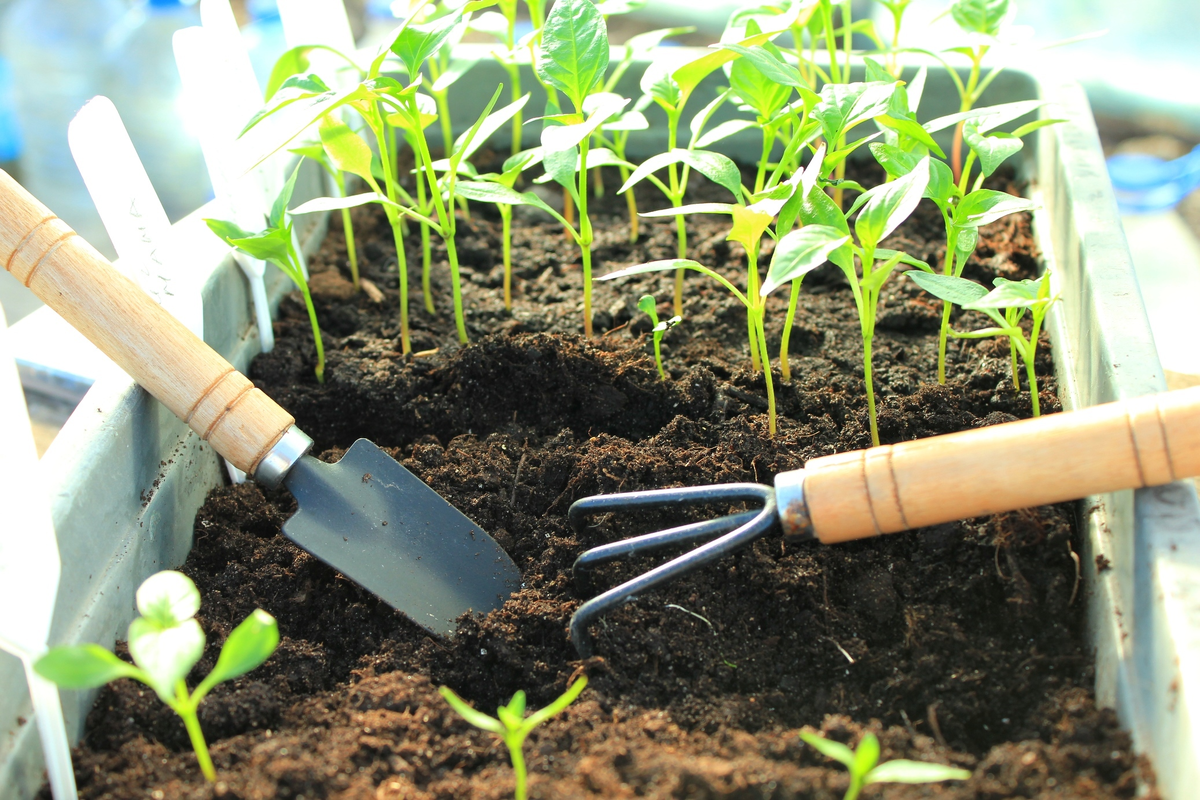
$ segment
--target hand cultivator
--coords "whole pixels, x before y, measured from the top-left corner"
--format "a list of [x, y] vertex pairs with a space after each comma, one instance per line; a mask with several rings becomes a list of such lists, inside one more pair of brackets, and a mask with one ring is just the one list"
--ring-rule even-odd
[[[593, 649], [587, 627], [599, 617], [646, 592], [711, 563], [772, 532], [781, 531], [787, 541], [817, 540], [831, 544], [1012, 510], [1065, 501], [1114, 490], [1160, 485], [1200, 474], [1200, 387], [1096, 406], [1078, 411], [818, 458], [808, 462], [805, 468], [776, 475], [773, 487], [751, 483], [665, 489], [587, 497], [572, 504], [568, 517], [578, 531], [595, 515], [641, 509], [746, 504], [757, 508], [608, 544], [584, 552], [573, 565], [575, 574], [601, 563], [666, 547], [704, 542], [699, 547], [585, 602], [571, 618], [570, 637], [581, 657], [588, 657]], [[1019, 471], [1005, 465], [1023, 464]]]

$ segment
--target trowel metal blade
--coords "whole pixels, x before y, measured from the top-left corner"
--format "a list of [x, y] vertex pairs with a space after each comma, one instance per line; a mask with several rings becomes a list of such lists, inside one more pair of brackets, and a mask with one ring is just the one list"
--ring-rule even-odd
[[465, 612], [482, 613], [498, 608], [520, 586], [521, 576], [514, 562], [489, 535], [372, 442], [360, 438], [336, 464], [327, 464], [307, 455], [290, 470], [284, 484], [297, 499], [298, 511], [283, 525], [283, 533], [295, 543], [378, 596], [428, 630], [443, 637], [454, 634], [455, 620]]

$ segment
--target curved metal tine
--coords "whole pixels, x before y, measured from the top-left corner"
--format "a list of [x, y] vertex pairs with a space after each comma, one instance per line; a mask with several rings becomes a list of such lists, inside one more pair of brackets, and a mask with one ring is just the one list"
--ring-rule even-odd
[[587, 517], [599, 513], [632, 509], [691, 505], [724, 501], [730, 502], [743, 501], [762, 501], [763, 489], [771, 489], [763, 484], [751, 483], [726, 484], [673, 488], [591, 496], [578, 500], [570, 506], [568, 516], [571, 524], [578, 532], [583, 526]]
[[764, 505], [751, 521], [724, 535], [610, 590], [584, 603], [573, 615], [570, 624], [570, 638], [581, 658], [588, 658], [592, 653], [592, 645], [588, 627], [595, 619], [633, 599], [636, 595], [669, 582], [719, 559], [767, 534], [778, 523], [774, 488], [756, 484], [742, 484], [757, 487], [757, 499], [761, 499]]
[[675, 545], [703, 541], [724, 534], [753, 520], [761, 512], [747, 511], [710, 520], [706, 520], [598, 546], [584, 552], [575, 561], [572, 568], [572, 576], [577, 578], [580, 570], [589, 569], [603, 563]]

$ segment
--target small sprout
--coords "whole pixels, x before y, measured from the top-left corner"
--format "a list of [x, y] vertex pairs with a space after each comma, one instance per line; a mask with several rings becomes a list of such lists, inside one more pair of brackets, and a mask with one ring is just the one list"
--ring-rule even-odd
[[[987, 338], [1001, 336], [1009, 336], [1012, 376], [1015, 389], [1019, 391], [1018, 354], [1024, 362], [1031, 395], [1032, 417], [1041, 415], [1035, 368], [1035, 359], [1039, 335], [1047, 310], [1059, 298], [1050, 294], [1049, 270], [1036, 280], [1012, 281], [999, 277], [994, 280], [995, 288], [991, 291], [972, 281], [951, 275], [907, 273], [919, 286], [948, 304], [956, 304], [965, 309], [979, 311], [987, 315], [997, 326], [964, 333], [950, 331], [955, 338]], [[1020, 326], [1020, 322], [1027, 310], [1032, 316], [1032, 326], [1028, 338]]]
[[644, 295], [638, 300], [637, 308], [649, 316], [653, 326], [652, 330], [654, 354], [657, 368], [662, 380], [667, 380], [667, 375], [662, 364], [661, 351], [661, 340], [666, 331], [682, 322], [682, 316], [674, 316], [667, 320], [660, 322], [658, 317], [655, 298], [651, 295]]
[[845, 745], [812, 733], [800, 732], [800, 736], [805, 742], [824, 755], [845, 765], [850, 773], [851, 781], [843, 800], [857, 800], [863, 787], [871, 784], [888, 782], [911, 784], [933, 783], [948, 780], [969, 780], [972, 773], [964, 769], [939, 764], [900, 759], [879, 764], [880, 746], [877, 737], [871, 733], [866, 733], [853, 751]]
[[577, 680], [559, 697], [546, 707], [525, 717], [525, 692], [518, 690], [508, 705], [499, 707], [496, 719], [473, 708], [446, 686], [439, 687], [440, 692], [450, 706], [471, 725], [495, 734], [503, 740], [509, 751], [516, 779], [515, 800], [527, 800], [527, 772], [522, 748], [525, 738], [539, 725], [560, 713], [576, 699], [587, 685], [587, 678], [585, 674]]
[[130, 624], [127, 636], [129, 650], [135, 665], [122, 660], [97, 644], [53, 648], [37, 661], [33, 667], [39, 675], [66, 689], [91, 689], [121, 678], [131, 678], [150, 686], [165, 704], [182, 717], [203, 774], [208, 782], [216, 782], [216, 775], [197, 716], [198, 705], [217, 684], [236, 678], [260, 666], [275, 650], [280, 640], [275, 618], [258, 608], [231, 632], [222, 647], [215, 667], [189, 695], [185, 678], [203, 655], [206, 637], [195, 617], [200, 605], [200, 595], [190, 578], [176, 571], [163, 571], [151, 576], [137, 589], [136, 602], [140, 615]]
[[[278, 195], [266, 220], [266, 227], [259, 233], [247, 231], [232, 221], [204, 219], [211, 231], [231, 246], [255, 258], [274, 264], [289, 277], [302, 293], [314, 337], [317, 359], [317, 363], [314, 370], [319, 384], [324, 382], [325, 361], [323, 344], [316, 314], [308, 284], [308, 279], [299, 255], [294, 245], [293, 225], [287, 207], [291, 200], [300, 166], [298, 164]], [[333, 205], [344, 207], [345, 198], [336, 201]]]

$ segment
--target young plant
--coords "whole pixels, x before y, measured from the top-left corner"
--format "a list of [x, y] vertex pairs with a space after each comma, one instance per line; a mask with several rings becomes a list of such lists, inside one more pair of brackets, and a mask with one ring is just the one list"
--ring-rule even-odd
[[[1031, 395], [1032, 417], [1040, 416], [1039, 394], [1035, 369], [1035, 361], [1039, 335], [1049, 307], [1059, 298], [1050, 296], [1049, 271], [1035, 280], [1012, 281], [999, 277], [994, 280], [995, 288], [989, 292], [985, 287], [964, 278], [940, 274], [909, 273], [910, 277], [922, 288], [945, 302], [960, 305], [963, 309], [980, 311], [995, 322], [997, 326], [963, 333], [950, 331], [955, 338], [984, 338], [1005, 336], [1009, 338], [1012, 376], [1015, 390], [1020, 391], [1018, 356], [1024, 363]], [[1019, 324], [1027, 311], [1033, 320], [1028, 338]]]
[[536, 70], [542, 82], [565, 95], [575, 112], [555, 115], [549, 119], [562, 125], [548, 125], [542, 132], [543, 162], [548, 175], [563, 186], [578, 208], [579, 230], [567, 226], [581, 251], [584, 292], [584, 331], [586, 336], [592, 336], [591, 291], [591, 251], [594, 235], [588, 212], [587, 171], [590, 164], [588, 154], [591, 135], [608, 119], [623, 109], [629, 100], [611, 95], [586, 109], [587, 98], [602, 85], [609, 61], [609, 45], [606, 24], [600, 11], [588, 0], [556, 0], [543, 28]]
[[657, 312], [657, 304], [653, 295], [644, 295], [639, 299], [637, 307], [650, 318], [652, 325], [652, 337], [656, 366], [662, 380], [667, 380], [667, 375], [663, 366], [661, 354], [661, 341], [666, 331], [683, 322], [681, 317], [675, 316], [665, 321], [660, 322]]
[[195, 617], [200, 605], [200, 595], [193, 582], [180, 572], [163, 571], [149, 577], [135, 593], [139, 616], [128, 626], [127, 643], [134, 665], [120, 659], [111, 652], [95, 644], [52, 648], [34, 664], [35, 672], [65, 689], [93, 689], [123, 677], [148, 685], [183, 721], [204, 777], [211, 783], [216, 782], [216, 775], [197, 715], [198, 705], [215, 686], [244, 674], [263, 664], [279, 645], [279, 632], [273, 616], [258, 608], [232, 631], [223, 644], [214, 669], [189, 693], [185, 678], [204, 654], [205, 635]]
[[[697, 150], [702, 129], [719, 103], [715, 101], [692, 120], [692, 136], [686, 149], [678, 147], [679, 124], [685, 107], [693, 93], [708, 75], [739, 57], [739, 53], [729, 49], [717, 49], [680, 64], [662, 59], [652, 61], [641, 78], [640, 87], [667, 114], [667, 152], [651, 157], [638, 167], [618, 192], [625, 193], [643, 179], [650, 179], [664, 194], [675, 208], [682, 206], [691, 168], [717, 182], [710, 172], [725, 170], [728, 159], [718, 154]], [[794, 23], [801, 11], [801, 4], [797, 3], [762, 26], [762, 32], [742, 38], [737, 44], [746, 47], [761, 44], [779, 35]], [[684, 260], [687, 255], [687, 232], [683, 214], [676, 216], [677, 242], [677, 257]], [[676, 271], [674, 307], [675, 315], [683, 315], [683, 280], [685, 269]], [[666, 184], [652, 175], [665, 167], [668, 171]], [[736, 197], [740, 196], [740, 189], [730, 189]], [[740, 188], [740, 175], [736, 183]]]
[[284, 185], [273, 204], [265, 229], [257, 233], [246, 231], [232, 221], [209, 219], [204, 220], [210, 229], [225, 242], [255, 258], [274, 264], [290, 278], [302, 294], [313, 332], [317, 358], [315, 373], [319, 384], [324, 382], [325, 357], [318, 321], [302, 263], [293, 243], [293, 228], [287, 208], [293, 193], [299, 169], [299, 164]]
[[827, 757], [843, 764], [849, 770], [851, 782], [842, 800], [856, 800], [865, 786], [878, 783], [924, 784], [949, 780], [969, 780], [972, 775], [971, 771], [946, 765], [902, 759], [879, 763], [881, 749], [877, 737], [871, 733], [865, 733], [854, 751], [845, 745], [804, 731], [799, 734], [803, 741]]
[[541, 724], [560, 713], [576, 699], [587, 685], [587, 678], [585, 674], [579, 678], [559, 697], [546, 707], [525, 717], [526, 698], [524, 691], [517, 691], [508, 705], [498, 707], [497, 717], [493, 718], [473, 708], [446, 686], [439, 687], [439, 691], [450, 706], [471, 725], [494, 734], [501, 738], [508, 749], [515, 776], [515, 800], [528, 800], [527, 773], [523, 752], [523, 744], [528, 735]]
[[[880, 243], [911, 215], [925, 192], [930, 180], [930, 157], [925, 155], [908, 174], [891, 182], [885, 183], [861, 194], [848, 212], [843, 213], [818, 184], [808, 191], [798, 214], [806, 226], [826, 226], [850, 236], [848, 217], [858, 212], [853, 229], [858, 242], [849, 241], [831, 253], [829, 259], [842, 270], [850, 284], [860, 320], [863, 348], [864, 379], [868, 403], [869, 421], [872, 446], [880, 445], [872, 373], [872, 347], [878, 303], [884, 284], [896, 268], [902, 263], [930, 272], [930, 268], [926, 263], [904, 253], [879, 247]], [[855, 263], [856, 257], [861, 267], [861, 274]]]
[[[730, 291], [747, 309], [749, 339], [755, 368], [761, 362], [766, 380], [769, 434], [774, 437], [777, 428], [775, 399], [764, 325], [765, 299], [775, 289], [798, 278], [822, 264], [849, 242], [849, 235], [829, 226], [810, 225], [785, 235], [776, 246], [767, 280], [759, 289], [753, 269], [749, 274], [750, 290], [744, 293], [719, 273], [692, 260], [672, 259], [641, 264], [605, 275], [599, 280], [609, 280], [647, 273], [683, 269], [697, 271], [713, 279]], [[733, 227], [730, 237], [744, 244], [751, 241], [755, 255], [751, 263], [756, 262], [757, 244], [771, 220], [771, 215], [753, 207], [735, 206]]]

